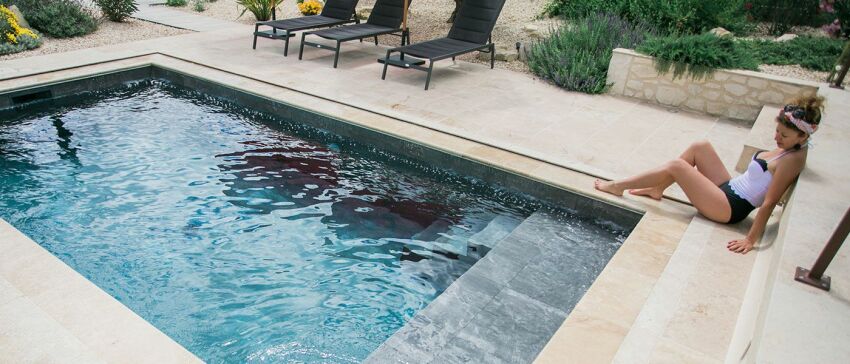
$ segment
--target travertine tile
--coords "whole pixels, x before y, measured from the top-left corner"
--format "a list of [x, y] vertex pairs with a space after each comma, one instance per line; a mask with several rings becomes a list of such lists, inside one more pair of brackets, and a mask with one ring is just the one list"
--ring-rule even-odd
[[601, 318], [581, 315], [577, 312], [570, 315], [559, 330], [555, 334], [534, 362], [536, 364], [597, 363], [606, 363], [611, 361], [628, 329]]
[[78, 362], [99, 363], [104, 362], [83, 343], [78, 340], [74, 335], [42, 311], [31, 301], [23, 296], [0, 305], [0, 333], [0, 356], [3, 362], [14, 363], [66, 363], [72, 358]]
[[675, 364], [686, 363], [701, 364], [720, 363], [721, 361], [711, 358], [699, 352], [680, 345], [670, 340], [661, 340], [652, 353], [649, 363], [668, 364]]

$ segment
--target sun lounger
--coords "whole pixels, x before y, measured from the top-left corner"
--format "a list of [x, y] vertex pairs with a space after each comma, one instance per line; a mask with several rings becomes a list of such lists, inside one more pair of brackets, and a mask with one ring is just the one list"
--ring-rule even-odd
[[[319, 15], [308, 16], [278, 20], [274, 20], [274, 12], [272, 21], [256, 22], [253, 41], [253, 49], [256, 49], [257, 37], [262, 37], [272, 39], [285, 39], [284, 56], [287, 56], [288, 52], [289, 38], [294, 36], [293, 32], [304, 30], [336, 26], [351, 23], [359, 23], [359, 19], [356, 18], [355, 9], [358, 0], [328, 0]], [[267, 26], [273, 29], [260, 31], [259, 26]]]
[[[411, 68], [427, 72], [425, 90], [428, 90], [434, 62], [440, 60], [475, 51], [484, 52], [489, 52], [491, 56], [490, 63], [492, 69], [494, 65], [495, 53], [495, 47], [491, 39], [491, 33], [506, 0], [464, 0], [447, 37], [427, 41], [415, 44], [389, 49], [385, 58], [382, 79], [385, 79], [388, 65], [406, 68]], [[424, 67], [419, 65], [412, 61], [405, 61], [404, 56], [411, 56], [428, 60], [430, 66]], [[399, 52], [400, 61], [391, 61], [390, 57], [393, 52]]]
[[[374, 38], [375, 44], [379, 44], [377, 36], [387, 34], [396, 34], [401, 36], [401, 45], [409, 44], [409, 33], [401, 28], [404, 14], [404, 0], [377, 0], [369, 17], [365, 23], [337, 27], [302, 33], [302, 39], [298, 57], [302, 60], [304, 45], [308, 46], [335, 51], [333, 68], [337, 67], [341, 43], [354, 40], [361, 40], [365, 38]], [[307, 35], [314, 35], [323, 38], [336, 41], [336, 47], [305, 41]]]

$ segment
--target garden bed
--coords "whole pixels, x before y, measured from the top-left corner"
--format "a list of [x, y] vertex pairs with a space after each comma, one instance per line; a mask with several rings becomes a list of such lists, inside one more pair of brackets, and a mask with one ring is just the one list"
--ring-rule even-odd
[[190, 31], [161, 25], [135, 19], [129, 19], [121, 23], [105, 21], [101, 23], [96, 31], [88, 35], [71, 38], [52, 38], [44, 36], [43, 46], [32, 50], [1, 56], [0, 60], [5, 60], [37, 56], [48, 54], [65, 52], [82, 49], [156, 38], [191, 33]]
[[631, 97], [659, 104], [737, 120], [754, 121], [763, 105], [778, 105], [795, 96], [815, 94], [819, 86], [817, 83], [757, 72], [733, 70], [717, 70], [702, 79], [694, 79], [687, 76], [674, 78], [673, 73], [659, 74], [655, 67], [653, 58], [627, 49], [614, 49], [609, 67], [607, 82], [612, 85], [609, 94]]

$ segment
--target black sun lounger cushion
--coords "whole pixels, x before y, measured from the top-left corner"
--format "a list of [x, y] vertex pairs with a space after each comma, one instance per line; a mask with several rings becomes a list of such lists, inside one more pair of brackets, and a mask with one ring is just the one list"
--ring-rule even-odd
[[[377, 0], [366, 23], [343, 26], [302, 33], [302, 40], [299, 52], [299, 60], [303, 55], [304, 46], [327, 49], [335, 52], [333, 67], [337, 67], [341, 43], [359, 39], [374, 37], [376, 46], [378, 42], [377, 36], [386, 34], [401, 33], [403, 46], [408, 36], [406, 30], [401, 29], [404, 13], [404, 0]], [[307, 35], [314, 35], [336, 41], [335, 46], [306, 41]], [[407, 0], [408, 6], [412, 0]]]
[[317, 27], [341, 24], [350, 22], [355, 10], [358, 0], [328, 0], [322, 11], [319, 15], [298, 17], [286, 19], [258, 22], [260, 24], [279, 29], [291, 30], [295, 31]]
[[[389, 49], [383, 61], [384, 65], [382, 79], [386, 78], [387, 66], [390, 65], [426, 71], [427, 75], [425, 89], [429, 87], [434, 62], [474, 51], [489, 52], [491, 69], [493, 68], [495, 59], [495, 45], [490, 42], [491, 33], [504, 5], [505, 0], [464, 0], [460, 8], [447, 37]], [[413, 62], [406, 62], [403, 58], [404, 54], [427, 59], [429, 63], [427, 68]], [[391, 61], [390, 57], [393, 52], [401, 53], [400, 59]]]
[[351, 21], [348, 19], [343, 19], [328, 17], [321, 15], [316, 15], [314, 16], [310, 16], [262, 22], [260, 24], [272, 27], [277, 29], [281, 29], [295, 31], [339, 24], [344, 24]]
[[309, 32], [310, 35], [316, 35], [327, 39], [342, 40], [349, 40], [370, 37], [385, 32], [392, 32], [397, 31], [397, 28], [392, 28], [365, 23], [338, 27]]
[[464, 0], [455, 19], [454, 23], [447, 37], [449, 38], [473, 43], [486, 44], [489, 38], [504, 4], [506, 0]]
[[354, 13], [358, 0], [327, 0], [320, 15], [327, 17], [341, 19], [350, 19]]
[[[321, 14], [317, 15], [285, 19], [257, 22], [255, 24], [253, 43], [253, 49], [256, 49], [257, 39], [259, 37], [274, 39], [282, 39], [285, 41], [284, 50], [284, 56], [288, 55], [289, 38], [293, 36], [293, 32], [298, 31], [340, 25], [355, 22], [359, 23], [356, 17], [353, 17], [356, 5], [359, 0], [327, 0]], [[272, 30], [260, 30], [260, 26], [267, 26], [272, 28]]]
[[478, 49], [482, 47], [482, 44], [467, 42], [459, 40], [447, 38], [440, 38], [410, 45], [403, 48], [403, 53], [417, 57], [431, 59], [441, 57], [448, 54], [454, 54], [458, 52], [463, 52], [472, 49]]
[[[401, 26], [404, 14], [404, 0], [378, 0], [375, 5], [372, 12], [366, 22], [368, 24], [398, 29]], [[412, 0], [408, 0], [408, 6], [409, 7]]]

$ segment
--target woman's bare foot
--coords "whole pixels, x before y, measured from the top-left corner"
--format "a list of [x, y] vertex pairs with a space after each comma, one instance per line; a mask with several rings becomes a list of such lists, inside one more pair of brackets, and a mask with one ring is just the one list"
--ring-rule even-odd
[[629, 190], [630, 194], [638, 196], [644, 196], [649, 197], [656, 200], [660, 200], [663, 196], [663, 192], [656, 187], [647, 187], [649, 188], [635, 189]]
[[624, 189], [617, 187], [615, 181], [603, 181], [598, 179], [594, 181], [594, 187], [598, 190], [612, 194], [618, 196], [622, 196]]

